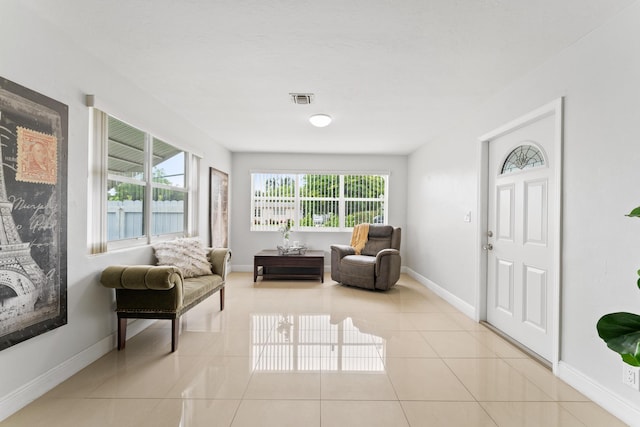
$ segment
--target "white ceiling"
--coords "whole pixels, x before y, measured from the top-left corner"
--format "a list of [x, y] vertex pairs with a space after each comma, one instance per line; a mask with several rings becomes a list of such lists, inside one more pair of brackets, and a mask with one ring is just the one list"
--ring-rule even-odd
[[[456, 121], [486, 98], [584, 36], [635, 0], [160, 0], [23, 0], [34, 11], [67, 33], [84, 48], [101, 57], [113, 68], [233, 151], [321, 153], [379, 153], [406, 154], [455, 125]], [[315, 112], [332, 115], [334, 122], [327, 128], [313, 128], [306, 119]], [[289, 92], [314, 92], [313, 105], [294, 105]]]

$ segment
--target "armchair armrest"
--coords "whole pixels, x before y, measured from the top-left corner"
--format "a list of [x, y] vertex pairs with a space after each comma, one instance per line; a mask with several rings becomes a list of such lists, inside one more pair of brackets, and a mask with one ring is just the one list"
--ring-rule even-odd
[[108, 288], [136, 290], [167, 290], [171, 289], [175, 286], [182, 286], [183, 280], [182, 272], [177, 267], [169, 266], [133, 265], [128, 266], [124, 265], [110, 266], [104, 269], [101, 275], [100, 281], [102, 285]]
[[227, 272], [226, 270], [228, 261], [231, 257], [231, 250], [227, 248], [212, 248], [209, 252], [209, 260], [212, 267], [213, 273], [221, 276], [225, 281], [226, 279]]
[[379, 251], [376, 256], [375, 275], [381, 275], [381, 269], [388, 268], [391, 262], [392, 258], [397, 257], [399, 260], [400, 253], [397, 249], [387, 248]]
[[342, 258], [348, 255], [355, 255], [355, 249], [348, 245], [333, 244], [335, 245], [331, 245], [331, 276], [332, 280], [339, 282], [341, 281], [340, 268], [340, 263]]
[[347, 245], [333, 244], [335, 245], [331, 245], [332, 255], [335, 254], [337, 255], [339, 259], [344, 257], [348, 255], [354, 255], [355, 253], [355, 249], [351, 246]]

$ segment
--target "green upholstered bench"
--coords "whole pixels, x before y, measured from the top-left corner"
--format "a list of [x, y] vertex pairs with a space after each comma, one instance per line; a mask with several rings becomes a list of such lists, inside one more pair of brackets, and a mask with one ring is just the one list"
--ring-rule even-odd
[[109, 266], [102, 272], [100, 281], [104, 287], [116, 289], [116, 309], [118, 320], [118, 351], [125, 348], [127, 319], [132, 318], [159, 319], [172, 319], [172, 353], [177, 349], [178, 344], [180, 316], [216, 292], [220, 291], [220, 310], [224, 310], [224, 297], [227, 262], [231, 255], [230, 249], [225, 248], [209, 249], [208, 257], [213, 273], [194, 277], [184, 278], [181, 270], [175, 266], [127, 265]]

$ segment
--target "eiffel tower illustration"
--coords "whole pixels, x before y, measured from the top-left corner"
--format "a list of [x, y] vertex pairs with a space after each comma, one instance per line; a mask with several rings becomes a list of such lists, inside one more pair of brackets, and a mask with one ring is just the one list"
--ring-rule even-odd
[[[2, 152], [2, 146], [0, 142], [0, 319], [4, 321], [8, 318], [15, 319], [20, 316], [35, 311], [37, 303], [48, 303], [49, 298], [46, 294], [47, 277], [32, 257], [30, 243], [23, 243], [18, 233], [18, 229], [13, 218], [13, 203], [8, 200], [5, 181]], [[8, 129], [3, 127], [3, 131]], [[10, 329], [12, 325], [7, 325]]]

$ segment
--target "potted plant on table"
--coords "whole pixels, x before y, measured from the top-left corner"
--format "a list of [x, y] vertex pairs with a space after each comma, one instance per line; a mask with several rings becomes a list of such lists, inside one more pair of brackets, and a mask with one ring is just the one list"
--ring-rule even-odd
[[[607, 314], [601, 317], [597, 324], [597, 330], [599, 335], [606, 343], [609, 348], [622, 356], [622, 360], [626, 363], [633, 366], [640, 366], [640, 315], [626, 312], [616, 312]], [[640, 206], [630, 212], [627, 216], [632, 217], [640, 217]], [[640, 277], [636, 283], [640, 289]], [[640, 269], [637, 274], [640, 276]]]
[[288, 219], [284, 222], [282, 222], [279, 228], [279, 231], [282, 235], [282, 244], [284, 248], [288, 248], [289, 246], [289, 242], [290, 234], [293, 223], [292, 219]]

